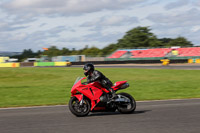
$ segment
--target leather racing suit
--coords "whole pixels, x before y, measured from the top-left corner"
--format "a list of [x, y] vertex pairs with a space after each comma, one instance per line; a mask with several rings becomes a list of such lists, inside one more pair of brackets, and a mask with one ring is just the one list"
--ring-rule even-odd
[[96, 81], [98, 82], [105, 88], [110, 92], [113, 93], [114, 92], [112, 88], [111, 88], [113, 85], [113, 83], [106, 77], [100, 72], [96, 70], [94, 70], [89, 76], [88, 74], [87, 81], [89, 83]]

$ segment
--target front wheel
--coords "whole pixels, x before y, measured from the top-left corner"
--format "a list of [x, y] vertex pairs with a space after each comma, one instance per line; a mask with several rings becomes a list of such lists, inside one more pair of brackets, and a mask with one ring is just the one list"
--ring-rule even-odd
[[83, 103], [81, 105], [80, 102], [76, 97], [71, 97], [70, 101], [69, 102], [69, 108], [72, 113], [77, 116], [80, 117], [88, 115], [88, 114], [90, 111], [90, 104], [88, 100], [87, 99], [83, 99]]
[[128, 100], [130, 102], [123, 103], [118, 105], [118, 110], [121, 114], [122, 113], [126, 114], [134, 112], [136, 108], [136, 102], [134, 98], [130, 95], [127, 93], [121, 93], [117, 94], [120, 95]]

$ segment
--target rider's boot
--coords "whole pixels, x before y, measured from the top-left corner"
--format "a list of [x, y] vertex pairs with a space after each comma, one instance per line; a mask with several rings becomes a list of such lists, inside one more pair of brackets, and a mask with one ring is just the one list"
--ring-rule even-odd
[[107, 103], [111, 103], [117, 96], [115, 92], [112, 88], [109, 88], [108, 101]]
[[111, 87], [109, 90], [111, 95], [111, 99], [113, 99], [117, 97], [117, 96], [115, 92]]

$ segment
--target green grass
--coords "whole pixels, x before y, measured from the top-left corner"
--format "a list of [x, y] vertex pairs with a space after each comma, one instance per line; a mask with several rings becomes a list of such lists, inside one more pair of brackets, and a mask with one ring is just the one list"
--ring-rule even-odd
[[[82, 68], [63, 67], [49, 68], [40, 68], [30, 67], [28, 68], [0, 68], [0, 107], [30, 106], [34, 105], [46, 105], [67, 104], [70, 97], [70, 90], [77, 76], [84, 76]], [[134, 96], [136, 100], [156, 100], [163, 99], [196, 98], [200, 98], [200, 70], [187, 70], [153, 69], [144, 69], [122, 68], [96, 68], [105, 74], [109, 78], [114, 82], [124, 80], [128, 80], [130, 87], [120, 92], [127, 92]]]

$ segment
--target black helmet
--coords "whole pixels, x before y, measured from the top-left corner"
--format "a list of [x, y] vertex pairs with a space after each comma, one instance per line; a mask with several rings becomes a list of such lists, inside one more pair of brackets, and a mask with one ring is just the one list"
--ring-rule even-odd
[[94, 71], [94, 65], [92, 63], [88, 63], [84, 65], [83, 70], [87, 71], [85, 72], [84, 73], [86, 77], [89, 73]]

